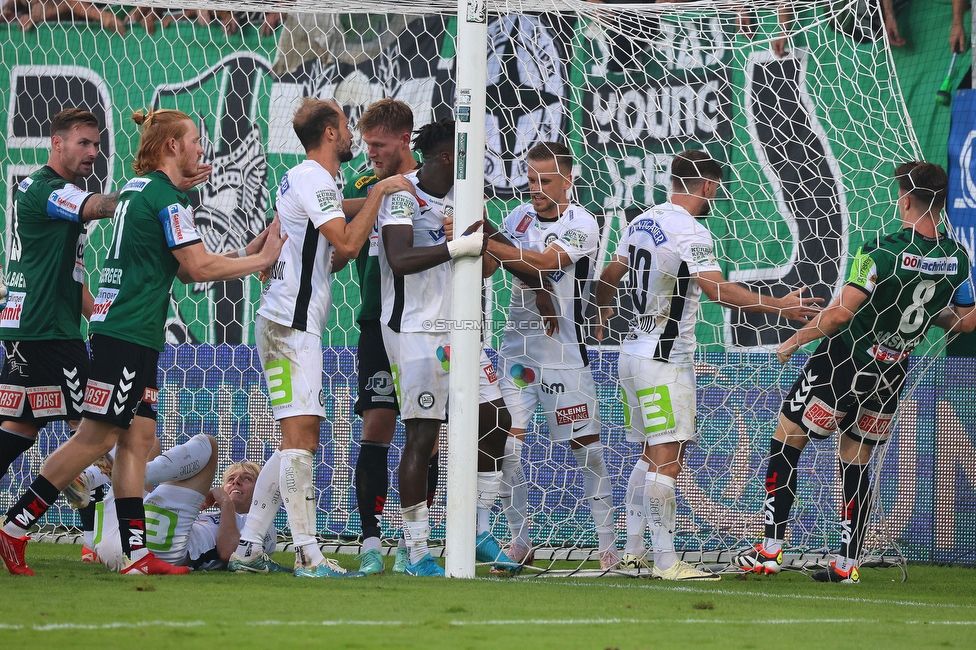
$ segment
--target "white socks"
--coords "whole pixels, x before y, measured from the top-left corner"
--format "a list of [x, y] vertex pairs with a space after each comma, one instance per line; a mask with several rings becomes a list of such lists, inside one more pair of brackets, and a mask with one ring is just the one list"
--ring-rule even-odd
[[655, 567], [662, 572], [671, 568], [678, 561], [674, 549], [674, 536], [676, 521], [676, 510], [675, 479], [658, 473], [648, 473], [646, 477], [645, 494], [645, 508], [650, 528]]
[[643, 556], [646, 552], [644, 533], [647, 523], [647, 516], [644, 505], [646, 479], [649, 469], [649, 463], [641, 458], [635, 464], [628, 481], [625, 500], [626, 504], [626, 517], [627, 537], [625, 553], [637, 556]]
[[522, 465], [522, 458], [523, 440], [510, 435], [506, 441], [505, 454], [502, 460], [502, 475], [499, 487], [499, 494], [505, 516], [509, 526], [513, 542], [517, 542], [526, 547], [531, 546], [529, 539], [529, 527], [527, 523], [528, 489]]
[[579, 466], [582, 468], [584, 481], [584, 494], [589, 503], [599, 541], [599, 548], [601, 553], [611, 549], [615, 549], [615, 539], [613, 514], [612, 491], [607, 469], [604, 460], [604, 451], [602, 443], [595, 442], [584, 447], [573, 449], [573, 453]]
[[415, 505], [407, 507], [401, 507], [401, 511], [403, 522], [404, 539], [410, 554], [410, 563], [415, 564], [421, 561], [429, 552], [427, 544], [430, 532], [428, 507], [425, 501]]
[[316, 503], [313, 482], [313, 466], [314, 454], [310, 451], [299, 449], [285, 449], [280, 452], [280, 461], [279, 486], [296, 550], [297, 563], [307, 568], [318, 566], [324, 559], [316, 540]]
[[281, 497], [278, 489], [281, 459], [281, 452], [275, 451], [265, 464], [256, 480], [251, 507], [247, 516], [244, 528], [241, 532], [240, 542], [236, 553], [244, 559], [249, 559], [264, 552], [263, 545], [264, 538], [272, 524], [281, 504]]
[[499, 493], [499, 488], [503, 473], [502, 471], [494, 471], [490, 472], [478, 472], [478, 488], [477, 521], [476, 533], [479, 535], [489, 530], [490, 526], [490, 515], [496, 499]]
[[199, 473], [209, 461], [215, 451], [212, 446], [208, 437], [204, 434], [197, 434], [185, 443], [176, 446], [149, 462], [146, 468], [146, 484], [151, 485], [184, 480], [192, 477]]

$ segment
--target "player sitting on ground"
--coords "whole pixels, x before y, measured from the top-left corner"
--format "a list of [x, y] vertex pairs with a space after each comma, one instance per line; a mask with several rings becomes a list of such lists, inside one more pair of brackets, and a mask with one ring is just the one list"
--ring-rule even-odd
[[[145, 497], [147, 513], [146, 538], [157, 558], [175, 566], [203, 570], [223, 569], [237, 545], [241, 530], [246, 520], [260, 466], [252, 462], [241, 462], [230, 465], [223, 475], [221, 486], [212, 487], [217, 467], [217, 443], [211, 435], [197, 434], [185, 443], [172, 448], [146, 465], [147, 484], [160, 484]], [[115, 514], [113, 493], [110, 489], [105, 500], [97, 509], [95, 550], [100, 560], [112, 570], [119, 570], [125, 562], [118, 536], [118, 519]], [[274, 552], [277, 534], [273, 525], [266, 531], [263, 548], [269, 555]], [[291, 572], [275, 564], [273, 571]], [[214, 506], [218, 508], [218, 512], [201, 512]]]
[[840, 550], [827, 569], [815, 572], [812, 577], [819, 582], [859, 583], [858, 564], [871, 505], [869, 465], [873, 449], [889, 440], [911, 352], [932, 325], [954, 331], [972, 331], [976, 323], [969, 257], [963, 247], [940, 231], [941, 212], [946, 203], [948, 180], [941, 166], [923, 162], [907, 162], [894, 170], [902, 229], [863, 246], [852, 260], [848, 281], [827, 309], [779, 347], [778, 358], [784, 364], [801, 346], [826, 336], [811, 356], [784, 401], [769, 452], [764, 501], [765, 541], [735, 557], [733, 562], [744, 570], [773, 575], [781, 570], [786, 527], [796, 495], [798, 458], [811, 438], [826, 439], [840, 431], [839, 461], [843, 495]]
[[674, 547], [676, 516], [676, 480], [682, 468], [686, 446], [695, 440], [696, 386], [694, 358], [696, 344], [695, 328], [702, 290], [714, 302], [746, 311], [772, 313], [807, 322], [818, 310], [805, 306], [820, 301], [816, 298], [801, 298], [802, 288], [781, 298], [754, 293], [738, 284], [726, 281], [715, 257], [712, 237], [703, 222], [721, 182], [722, 168], [704, 151], [690, 150], [676, 154], [671, 167], [672, 189], [670, 202], [655, 206], [632, 221], [622, 236], [614, 257], [604, 269], [595, 294], [601, 322], [595, 334], [602, 341], [604, 325], [614, 312], [610, 304], [623, 275], [629, 275], [628, 289], [635, 317], [620, 346], [618, 372], [628, 441], [643, 443], [643, 454], [632, 471], [627, 490], [627, 544], [621, 565], [625, 568], [647, 568], [644, 530], [650, 524], [654, 562], [652, 576], [668, 580], [720, 580], [720, 575], [698, 569], [677, 558]]

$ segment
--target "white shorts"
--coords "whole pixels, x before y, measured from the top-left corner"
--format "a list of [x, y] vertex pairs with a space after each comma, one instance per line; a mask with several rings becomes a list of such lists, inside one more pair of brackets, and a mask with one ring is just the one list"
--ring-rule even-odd
[[547, 419], [551, 441], [566, 441], [600, 433], [599, 411], [594, 381], [589, 367], [574, 369], [549, 369], [541, 370], [537, 367], [530, 367], [519, 361], [514, 361], [500, 358], [503, 369], [501, 391], [507, 408], [511, 416], [513, 429], [527, 429], [532, 421], [537, 405], [541, 404]]
[[491, 362], [489, 357], [483, 348], [481, 354], [479, 389], [480, 403], [494, 402], [502, 399], [501, 389], [495, 368]]
[[449, 391], [449, 377], [450, 359], [449, 354], [450, 334], [446, 332], [407, 332], [397, 333], [383, 323], [382, 331], [398, 401], [401, 420], [419, 419], [446, 420]]
[[694, 365], [664, 363], [621, 353], [618, 359], [618, 374], [620, 382], [627, 441], [649, 445], [695, 440], [696, 387]]
[[[188, 561], [187, 547], [191, 528], [201, 510], [205, 496], [194, 490], [176, 485], [162, 484], [145, 498], [146, 522], [146, 548], [160, 559], [175, 566], [185, 565]], [[119, 524], [115, 507], [114, 494], [110, 494], [104, 501], [96, 506], [95, 535], [95, 550], [102, 562], [112, 571], [119, 571], [125, 566], [119, 533]]]
[[323, 368], [321, 335], [293, 329], [270, 320], [259, 314], [255, 319], [255, 332], [256, 346], [263, 369], [274, 418], [279, 421], [288, 417], [311, 415], [324, 419], [326, 415], [324, 406], [325, 398], [322, 381]]

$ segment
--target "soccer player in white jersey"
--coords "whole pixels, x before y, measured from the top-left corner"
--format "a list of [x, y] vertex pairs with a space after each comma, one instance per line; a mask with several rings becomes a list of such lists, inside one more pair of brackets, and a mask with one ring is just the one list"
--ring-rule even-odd
[[[606, 570], [617, 566], [611, 485], [605, 463], [596, 392], [583, 337], [583, 319], [598, 250], [599, 230], [595, 218], [581, 207], [570, 202], [573, 160], [570, 150], [559, 142], [542, 142], [526, 154], [531, 201], [518, 207], [504, 220], [502, 232], [491, 235], [486, 251], [517, 277], [512, 290], [509, 321], [499, 353], [502, 360], [502, 392], [513, 421], [503, 463], [502, 500], [513, 538], [507, 552], [514, 561], [532, 561], [527, 518], [527, 489], [521, 464], [522, 439], [540, 402], [547, 416], [551, 440], [569, 443], [584, 476], [584, 494], [589, 504], [599, 541], [601, 567]], [[518, 276], [541, 279], [556, 309], [550, 329], [537, 326], [544, 322], [537, 303], [540, 293]]]
[[[444, 570], [430, 555], [427, 545], [430, 530], [426, 491], [428, 464], [442, 422], [446, 419], [449, 388], [450, 332], [446, 323], [451, 317], [452, 258], [479, 257], [483, 254], [484, 238], [478, 221], [459, 237], [449, 240], [445, 234], [445, 219], [453, 214], [454, 120], [445, 119], [423, 126], [417, 133], [413, 147], [424, 154], [424, 165], [406, 177], [415, 183], [416, 194], [396, 193], [384, 199], [378, 221], [380, 233], [379, 257], [383, 303], [381, 317], [383, 336], [389, 358], [406, 437], [399, 468], [399, 486], [404, 535], [410, 555], [405, 574], [416, 576], [444, 576]], [[486, 530], [478, 537], [477, 559], [512, 565]], [[479, 446], [497, 461], [503, 452], [503, 436], [488, 436], [497, 443], [489, 451], [481, 440]], [[479, 472], [479, 489], [483, 487]]]
[[701, 570], [678, 559], [673, 545], [676, 516], [676, 480], [682, 468], [685, 449], [695, 438], [696, 387], [694, 361], [696, 320], [702, 290], [714, 302], [748, 311], [773, 313], [804, 322], [818, 312], [812, 305], [821, 299], [801, 297], [802, 288], [781, 298], [754, 293], [740, 285], [726, 281], [715, 257], [713, 241], [701, 218], [707, 216], [722, 179], [722, 167], [704, 151], [690, 150], [676, 154], [671, 167], [672, 187], [670, 202], [658, 205], [633, 220], [620, 240], [614, 257], [603, 270], [595, 294], [601, 320], [596, 335], [602, 341], [604, 323], [612, 316], [611, 301], [624, 274], [630, 276], [627, 285], [635, 317], [621, 344], [618, 367], [628, 441], [643, 443], [643, 454], [632, 471], [627, 490], [627, 542], [621, 566], [627, 568], [647, 568], [644, 529], [650, 525], [654, 562], [652, 576], [668, 580], [720, 580], [720, 575]]
[[[146, 538], [157, 558], [175, 566], [185, 566], [198, 570], [222, 570], [238, 543], [251, 503], [255, 482], [261, 470], [260, 466], [252, 462], [234, 463], [225, 470], [220, 486], [212, 487], [217, 467], [217, 443], [211, 435], [197, 434], [184, 443], [159, 455], [146, 465], [146, 484], [159, 484], [145, 499], [147, 510]], [[113, 570], [118, 570], [125, 563], [118, 534], [118, 519], [115, 513], [113, 492], [109, 490], [104, 503], [97, 506], [94, 549], [100, 561]], [[272, 523], [265, 533], [262, 549], [269, 554], [274, 553], [277, 532]], [[290, 571], [275, 564], [273, 570], [279, 572]], [[216, 505], [218, 512], [202, 512]], [[88, 471], [100, 472], [93, 465]]]
[[402, 176], [392, 176], [377, 184], [359, 215], [346, 223], [335, 178], [342, 163], [350, 161], [352, 137], [347, 118], [334, 102], [305, 98], [295, 114], [292, 125], [306, 152], [306, 159], [283, 176], [276, 193], [276, 212], [288, 237], [278, 262], [272, 267], [255, 323], [255, 337], [268, 388], [273, 414], [283, 430], [280, 450], [272, 455], [259, 476], [252, 512], [228, 569], [235, 572], [267, 572], [270, 565], [261, 541], [278, 508], [270, 506], [279, 486], [296, 550], [295, 577], [315, 578], [361, 576], [359, 572], [348, 573], [333, 560], [324, 558], [316, 541], [316, 503], [313, 480], [313, 459], [319, 443], [320, 421], [325, 418], [322, 372], [321, 335], [331, 311], [331, 275], [334, 267], [356, 256], [372, 229], [380, 199], [386, 193], [412, 187]]

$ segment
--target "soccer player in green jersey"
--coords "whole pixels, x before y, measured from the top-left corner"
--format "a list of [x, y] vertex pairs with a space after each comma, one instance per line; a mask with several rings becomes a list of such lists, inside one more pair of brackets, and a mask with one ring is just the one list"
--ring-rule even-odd
[[964, 248], [940, 231], [940, 215], [946, 201], [948, 180], [941, 166], [923, 162], [908, 162], [895, 169], [902, 229], [864, 246], [854, 257], [847, 283], [829, 307], [778, 348], [778, 360], [785, 363], [801, 346], [824, 337], [784, 401], [769, 451], [764, 508], [765, 541], [735, 557], [733, 562], [744, 570], [767, 574], [779, 573], [787, 522], [796, 494], [799, 455], [811, 438], [825, 439], [840, 431], [840, 465], [843, 494], [840, 549], [836, 559], [811, 577], [818, 582], [859, 582], [857, 564], [870, 511], [869, 462], [873, 448], [888, 441], [906, 374], [908, 356], [933, 324], [951, 331], [971, 331], [976, 323], [972, 282], [969, 276], [970, 261]]
[[13, 461], [34, 445], [40, 429], [51, 421], [66, 420], [73, 430], [81, 417], [84, 387], [88, 374], [88, 356], [80, 329], [81, 317], [90, 313], [92, 298], [85, 285], [84, 253], [88, 221], [113, 216], [119, 192], [105, 196], [84, 190], [76, 184], [91, 174], [101, 138], [97, 116], [78, 108], [68, 108], [54, 115], [50, 123], [51, 149], [47, 164], [19, 183], [14, 193], [7, 266], [8, 300], [0, 316], [0, 331], [6, 362], [0, 375], [0, 476], [5, 475]]
[[122, 549], [126, 558], [121, 574], [186, 573], [188, 567], [174, 567], [154, 557], [145, 546], [145, 512], [143, 502], [146, 460], [156, 438], [157, 361], [164, 344], [164, 330], [173, 280], [201, 282], [233, 279], [268, 268], [277, 260], [283, 241], [276, 221], [243, 250], [223, 256], [208, 253], [196, 231], [188, 196], [179, 188], [196, 175], [203, 151], [197, 126], [184, 112], [160, 110], [145, 115], [137, 111], [132, 117], [143, 129], [133, 168], [138, 175], [122, 188], [115, 212], [115, 231], [101, 271], [100, 286], [92, 311], [90, 333], [91, 365], [79, 431], [48, 458], [40, 474], [8, 512], [0, 536], [0, 554], [12, 574], [33, 575], [24, 560], [28, 529], [43, 515], [64, 488], [90, 464], [117, 445], [113, 478]]

